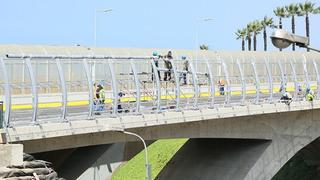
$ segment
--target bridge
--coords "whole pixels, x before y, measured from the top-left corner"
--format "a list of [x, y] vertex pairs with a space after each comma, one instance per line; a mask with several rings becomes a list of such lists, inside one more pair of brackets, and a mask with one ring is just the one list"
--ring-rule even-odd
[[[161, 58], [151, 56], [154, 49], [126, 49], [47, 46], [28, 46], [2, 45], [0, 49], [0, 93], [4, 111], [1, 143], [12, 143], [16, 145], [2, 145], [3, 152], [16, 150], [21, 152], [22, 144], [25, 152], [34, 154], [57, 153], [61, 156], [71, 149], [96, 147], [101, 149], [102, 154], [90, 155], [94, 159], [105, 159], [101, 167], [105, 167], [111, 173], [103, 176], [108, 177], [128, 153], [132, 155], [134, 147], [127, 149], [123, 142], [133, 142], [138, 140], [118, 132], [120, 129], [135, 132], [150, 141], [169, 138], [191, 138], [195, 141], [204, 142], [202, 138], [215, 140], [212, 147], [213, 154], [205, 157], [195, 153], [193, 160], [204, 164], [201, 168], [188, 161], [181, 161], [181, 165], [172, 172], [168, 167], [159, 177], [166, 179], [176, 179], [180, 177], [195, 179], [200, 177], [210, 179], [271, 179], [287, 161], [300, 150], [316, 140], [319, 136], [319, 123], [318, 119], [320, 104], [318, 99], [320, 91], [320, 75], [319, 71], [320, 55], [311, 53], [259, 52], [228, 52], [173, 50], [171, 80], [163, 80], [164, 74], [168, 72]], [[103, 85], [106, 97], [100, 110], [94, 99], [94, 83]], [[293, 101], [289, 106], [279, 100], [284, 90], [293, 94]], [[84, 179], [90, 175], [90, 163], [87, 170], [75, 175], [69, 172], [64, 172], [68, 177]], [[306, 88], [315, 91], [316, 97], [312, 102], [304, 100]], [[204, 143], [196, 143], [199, 149], [207, 147], [209, 142]], [[185, 60], [180, 58], [186, 55], [188, 62], [188, 70], [185, 69]], [[165, 55], [169, 50], [156, 50], [160, 55]], [[224, 81], [224, 91], [220, 89], [219, 82]], [[71, 165], [60, 163], [61, 167], [73, 167]], [[186, 152], [197, 152], [194, 148]], [[88, 155], [89, 149], [81, 155]], [[184, 76], [188, 81], [184, 85]], [[3, 146], [14, 147], [9, 149]]]

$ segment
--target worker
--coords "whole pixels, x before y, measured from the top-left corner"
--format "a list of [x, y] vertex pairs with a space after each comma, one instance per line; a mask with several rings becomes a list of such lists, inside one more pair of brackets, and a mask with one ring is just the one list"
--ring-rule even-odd
[[186, 57], [187, 56], [182, 56], [182, 60], [184, 61], [183, 64], [183, 74], [182, 72], [183, 80], [183, 84], [186, 85], [187, 85], [187, 75], [189, 71], [188, 72], [189, 66], [189, 62]]
[[97, 86], [96, 84], [95, 100], [94, 102], [95, 106], [95, 112], [96, 110], [95, 114], [97, 115], [100, 115], [100, 112], [104, 110], [105, 100], [105, 92], [103, 86], [100, 84], [98, 84]]
[[225, 90], [225, 84], [223, 79], [222, 79], [218, 81], [218, 85], [220, 93], [220, 95], [224, 95], [225, 93], [224, 88]]
[[123, 111], [122, 102], [121, 104], [121, 99], [124, 95], [125, 97], [125, 92], [124, 94], [121, 90], [118, 94], [118, 100], [117, 111], [118, 113], [122, 113]]
[[281, 97], [280, 100], [285, 103], [285, 104], [290, 105], [290, 104], [293, 100], [292, 96], [288, 91], [284, 90], [284, 92]]
[[314, 92], [309, 88], [307, 88], [306, 93], [306, 100], [310, 102], [314, 100]]
[[164, 74], [164, 81], [169, 81], [171, 80], [172, 68], [172, 59], [173, 61], [172, 53], [170, 50], [166, 56], [165, 56], [163, 60], [164, 60], [166, 70]]
[[[157, 69], [159, 66], [159, 61], [158, 54], [155, 50], [155, 52], [153, 52], [152, 59], [153, 60], [156, 67]], [[160, 80], [161, 79], [160, 75], [160, 71], [158, 70], [154, 70], [152, 65], [152, 77], [151, 78], [153, 82], [154, 80], [154, 73], [155, 75], [157, 71], [159, 79]]]

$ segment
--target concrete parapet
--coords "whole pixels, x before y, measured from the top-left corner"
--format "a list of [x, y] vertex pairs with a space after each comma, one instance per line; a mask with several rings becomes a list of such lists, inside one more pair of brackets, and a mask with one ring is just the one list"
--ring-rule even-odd
[[0, 144], [0, 167], [4, 167], [12, 165], [18, 166], [23, 164], [23, 145], [21, 144]]

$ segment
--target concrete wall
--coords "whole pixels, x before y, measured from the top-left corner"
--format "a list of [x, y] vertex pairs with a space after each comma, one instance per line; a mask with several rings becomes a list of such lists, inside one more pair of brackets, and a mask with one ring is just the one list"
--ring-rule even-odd
[[[269, 179], [275, 175], [278, 171], [294, 154], [314, 140], [319, 137], [320, 131], [320, 110], [310, 110], [257, 115], [219, 119], [215, 119], [192, 122], [181, 123], [164, 125], [133, 129], [129, 129], [139, 134], [149, 140], [171, 138], [221, 138], [244, 139], [259, 139], [270, 140], [270, 144], [261, 154], [244, 179]], [[130, 136], [126, 136], [120, 133], [112, 132], [102, 132], [100, 133], [79, 135], [46, 139], [35, 141], [25, 141], [24, 144], [27, 147], [35, 146], [37, 143], [41, 149], [42, 144], [49, 144], [53, 147], [62, 143], [71, 143], [77, 146], [83, 145], [104, 144], [113, 141], [135, 141], [136, 139]]]
[[[59, 176], [68, 179], [89, 180], [87, 179], [93, 180], [110, 179], [114, 171], [122, 164], [129, 160], [143, 149], [143, 146], [141, 142], [129, 142], [127, 143], [120, 143], [100, 145], [69, 149], [46, 152], [33, 154], [37, 159], [45, 160], [53, 163], [54, 169], [58, 172]], [[147, 144], [151, 144], [153, 142], [148, 140]]]
[[280, 103], [242, 106], [222, 107], [211, 109], [205, 109], [189, 111], [175, 112], [169, 112], [139, 116], [125, 116], [118, 118], [109, 118], [66, 123], [48, 124], [44, 124], [40, 126], [20, 127], [9, 129], [11, 141], [24, 143], [25, 151], [34, 153], [55, 150], [90, 146], [102, 144], [108, 144], [120, 142], [137, 141], [135, 137], [125, 135], [115, 131], [114, 127], [123, 127], [129, 131], [135, 132], [147, 140], [151, 140], [171, 138], [213, 138], [236, 139], [249, 139], [270, 140], [270, 144], [261, 154], [244, 179], [270, 179], [294, 154], [320, 136], [320, 101], [314, 101], [313, 103], [305, 102], [294, 102], [289, 106]]

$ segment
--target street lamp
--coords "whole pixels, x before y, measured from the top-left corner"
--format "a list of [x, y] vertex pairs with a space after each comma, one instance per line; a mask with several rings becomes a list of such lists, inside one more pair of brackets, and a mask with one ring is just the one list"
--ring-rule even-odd
[[151, 165], [149, 164], [148, 157], [148, 153], [146, 144], [144, 139], [139, 135], [135, 133], [126, 131], [124, 129], [120, 128], [115, 128], [115, 131], [118, 132], [123, 133], [125, 134], [134, 136], [138, 138], [142, 141], [144, 147], [145, 153], [145, 162], [146, 174], [146, 178], [147, 180], [151, 180]]
[[96, 47], [97, 43], [97, 13], [102, 13], [106, 14], [113, 11], [113, 9], [109, 9], [99, 10], [95, 9], [94, 14], [94, 47]]
[[[95, 9], [94, 14], [94, 47], [98, 46], [97, 45], [97, 13], [102, 13], [106, 14], [113, 11], [113, 9], [109, 9], [99, 10]], [[92, 72], [92, 79], [95, 83], [95, 74], [96, 64], [94, 60], [93, 64], [91, 72]]]
[[196, 40], [195, 44], [196, 42], [196, 62], [195, 66], [196, 64], [195, 68], [197, 72], [198, 67], [197, 69], [198, 62], [198, 58], [199, 42], [199, 27], [198, 27], [201, 21], [202, 22], [208, 22], [213, 20], [214, 19], [209, 17], [205, 17], [203, 18], [199, 18], [196, 25], [196, 37], [195, 42]]
[[275, 47], [283, 49], [288, 47], [292, 44], [295, 43], [297, 46], [310, 49], [311, 50], [318, 52], [320, 52], [320, 50], [318, 49], [313, 48], [309, 46], [309, 38], [307, 37], [296, 35], [288, 32], [282, 29], [276, 29], [272, 35], [271, 37], [272, 43]]

